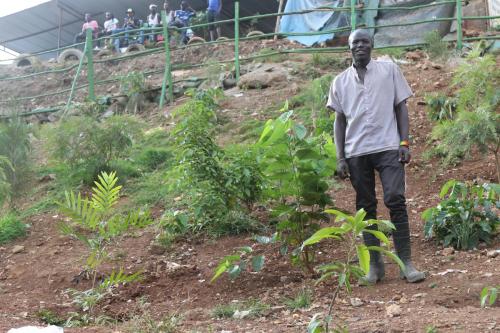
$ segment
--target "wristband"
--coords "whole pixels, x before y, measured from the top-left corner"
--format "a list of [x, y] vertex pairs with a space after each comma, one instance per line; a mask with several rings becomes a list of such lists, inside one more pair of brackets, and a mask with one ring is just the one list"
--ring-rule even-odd
[[409, 148], [410, 144], [408, 140], [403, 140], [400, 142], [400, 146], [404, 146], [408, 148]]

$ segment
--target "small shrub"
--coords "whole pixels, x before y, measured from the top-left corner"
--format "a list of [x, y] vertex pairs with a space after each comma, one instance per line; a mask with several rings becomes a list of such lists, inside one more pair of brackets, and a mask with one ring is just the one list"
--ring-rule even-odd
[[461, 159], [470, 157], [473, 149], [477, 149], [480, 153], [485, 154], [489, 153], [495, 157], [497, 180], [500, 180], [500, 114], [497, 109], [500, 104], [500, 92], [497, 88], [500, 80], [500, 72], [493, 56], [489, 55], [481, 56], [480, 49], [476, 48], [469, 55], [466, 62], [459, 67], [453, 78], [453, 83], [456, 88], [457, 113], [453, 120], [442, 121], [433, 128], [432, 139], [436, 142], [428, 154], [441, 157], [445, 165], [458, 163]]
[[294, 298], [290, 298], [285, 300], [284, 302], [287, 307], [292, 311], [294, 311], [300, 309], [305, 309], [310, 307], [312, 300], [312, 291], [308, 289], [301, 289]]
[[41, 320], [44, 324], [50, 325], [63, 326], [66, 322], [66, 320], [58, 315], [52, 311], [47, 309], [41, 309], [35, 313], [35, 316]]
[[26, 232], [26, 225], [20, 221], [16, 215], [12, 213], [9, 213], [3, 216], [0, 216], [0, 244], [4, 244], [11, 241], [21, 237], [25, 236]]
[[143, 299], [139, 299], [138, 314], [134, 315], [125, 323], [126, 331], [132, 333], [174, 333], [178, 332], [178, 327], [181, 322], [181, 317], [176, 314], [169, 314], [165, 315], [159, 320], [154, 318], [150, 312], [149, 305], [150, 307], [150, 303], [148, 303]]
[[126, 95], [130, 98], [141, 93], [145, 90], [146, 86], [145, 78], [143, 73], [139, 72], [135, 72], [134, 71], [125, 75], [120, 78], [120, 92]]
[[31, 173], [31, 149], [32, 149], [30, 137], [33, 132], [33, 128], [22, 119], [14, 115], [12, 118], [0, 123], [0, 156], [4, 156], [9, 160], [11, 167], [5, 168], [5, 163], [1, 165], [6, 176], [7, 181], [10, 185], [10, 189], [12, 196], [16, 197], [27, 183], [27, 180]]
[[442, 122], [440, 121], [450, 120], [454, 119], [457, 111], [457, 102], [456, 98], [447, 96], [440, 93], [433, 93], [426, 96], [426, 100], [428, 115], [431, 121], [435, 121]]
[[73, 117], [61, 123], [47, 133], [48, 139], [52, 157], [60, 163], [69, 167], [69, 171], [77, 180], [81, 180], [86, 184], [91, 185], [101, 171], [110, 169], [110, 161], [128, 156], [132, 144], [141, 138], [142, 132], [141, 130], [142, 126], [135, 118], [123, 116], [114, 116], [103, 122], [98, 122], [94, 118], [86, 117]]
[[442, 38], [437, 30], [435, 30], [428, 33], [424, 36], [424, 41], [426, 45], [426, 50], [430, 57], [436, 59], [445, 59], [449, 57], [450, 53], [448, 46], [446, 42], [442, 40]]
[[500, 223], [500, 219], [496, 210], [499, 202], [500, 188], [498, 184], [485, 184], [481, 186], [472, 184], [462, 183], [455, 180], [450, 180], [443, 187], [440, 194], [441, 199], [445, 199], [436, 207], [428, 209], [422, 214], [422, 218], [426, 221], [424, 229], [425, 236], [429, 238], [433, 237], [445, 246], [452, 246], [457, 249], [466, 250], [476, 248], [480, 242], [489, 242], [495, 233]]
[[136, 162], [141, 165], [146, 167], [148, 170], [152, 171], [157, 169], [163, 164], [173, 157], [173, 155], [171, 151], [167, 149], [163, 148], [149, 148], [149, 147], [141, 151], [139, 156], [136, 157]]
[[[104, 172], [99, 176], [99, 181], [95, 182], [90, 199], [86, 199], [79, 193], [76, 197], [74, 193], [65, 192], [66, 202], [58, 203], [59, 209], [63, 214], [69, 218], [69, 222], [63, 222], [60, 226], [61, 231], [65, 234], [79, 240], [87, 246], [90, 253], [86, 261], [86, 267], [92, 276], [92, 288], [94, 288], [101, 265], [109, 259], [109, 248], [112, 247], [114, 238], [133, 228], [142, 228], [148, 225], [152, 222], [148, 212], [137, 211], [123, 215], [115, 213], [115, 207], [118, 202], [120, 195], [121, 186], [117, 185], [118, 180], [115, 173], [108, 174]], [[110, 278], [120, 278], [124, 273], [120, 271], [117, 275], [113, 272]], [[76, 226], [85, 231], [81, 232]]]
[[6, 172], [6, 170], [10, 170], [12, 169], [12, 165], [9, 160], [5, 157], [4, 156], [0, 156], [0, 208], [2, 208], [3, 204], [4, 203], [6, 199], [10, 198], [11, 194], [11, 186], [7, 179]]

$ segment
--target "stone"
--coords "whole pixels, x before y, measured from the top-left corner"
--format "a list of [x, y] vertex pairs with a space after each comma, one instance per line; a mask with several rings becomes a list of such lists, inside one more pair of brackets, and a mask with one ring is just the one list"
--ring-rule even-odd
[[233, 315], [233, 318], [236, 319], [242, 319], [250, 315], [250, 311], [248, 310], [241, 311], [237, 310], [236, 310]]
[[149, 253], [155, 255], [161, 255], [165, 253], [166, 249], [165, 247], [158, 244], [151, 244], [149, 248]]
[[500, 250], [491, 250], [493, 251], [488, 251], [487, 253], [487, 257], [491, 258], [495, 258], [500, 254]]
[[359, 307], [363, 305], [364, 304], [362, 300], [359, 298], [350, 298], [350, 304], [354, 307]]
[[400, 316], [402, 312], [402, 310], [400, 306], [396, 304], [392, 304], [387, 306], [386, 307], [386, 315], [391, 318]]
[[418, 51], [413, 51], [411, 52], [407, 52], [406, 55], [406, 59], [414, 61], [417, 61], [423, 58], [424, 56], [424, 54], [422, 52]]
[[453, 247], [446, 247], [448, 248], [444, 248], [441, 252], [442, 255], [445, 256], [449, 256], [455, 253], [455, 251]]
[[271, 65], [267, 64], [254, 71], [252, 71], [240, 77], [240, 82], [239, 80], [238, 86], [243, 89], [261, 89], [269, 87], [274, 86], [287, 81], [287, 71], [280, 66], [276, 65]]
[[25, 247], [21, 245], [17, 245], [15, 246], [14, 246], [11, 252], [14, 254], [17, 254], [23, 252], [25, 249]]

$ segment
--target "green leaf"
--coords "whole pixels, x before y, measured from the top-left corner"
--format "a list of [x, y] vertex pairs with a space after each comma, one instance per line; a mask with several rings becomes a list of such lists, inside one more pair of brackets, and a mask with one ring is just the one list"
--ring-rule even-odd
[[354, 218], [340, 211], [332, 209], [325, 210], [325, 212], [331, 215], [334, 215], [338, 218], [335, 220], [339, 221], [346, 220], [352, 223], [353, 221], [354, 223]]
[[263, 268], [264, 263], [265, 259], [263, 255], [259, 255], [252, 258], [252, 267], [253, 271], [258, 272]]
[[233, 280], [239, 276], [242, 270], [243, 269], [239, 266], [241, 265], [233, 265], [228, 269], [228, 273], [231, 279]]
[[445, 197], [445, 195], [449, 192], [450, 188], [454, 187], [457, 183], [457, 181], [453, 179], [447, 181], [443, 186], [440, 192], [439, 196], [441, 199]]
[[308, 325], [307, 329], [307, 333], [321, 333], [325, 332], [322, 326], [322, 323], [319, 318], [319, 314], [315, 314]]
[[358, 256], [360, 266], [365, 273], [367, 275], [369, 271], [370, 257], [369, 251], [366, 245], [362, 244], [360, 245], [356, 245], [356, 248]]
[[295, 135], [299, 140], [303, 140], [305, 137], [307, 133], [307, 129], [303, 125], [299, 124], [295, 124], [293, 128]]
[[301, 247], [303, 248], [306, 246], [312, 245], [317, 243], [324, 239], [328, 238], [332, 239], [339, 239], [341, 238], [337, 235], [341, 235], [345, 233], [345, 232], [342, 228], [336, 227], [327, 227], [319, 230], [306, 240], [303, 243]]
[[243, 246], [245, 247], [240, 247], [239, 250], [240, 251], [244, 253], [252, 253], [253, 251], [252, 247], [248, 246]]
[[389, 245], [389, 240], [386, 235], [382, 232], [377, 230], [365, 229], [362, 231], [365, 232], [372, 234], [385, 244], [388, 245]]
[[398, 256], [392, 252], [380, 247], [376, 246], [367, 246], [368, 250], [371, 250], [380, 252], [384, 254], [390, 258], [399, 265], [400, 269], [404, 271], [406, 270], [406, 267]]
[[480, 294], [481, 306], [482, 307], [484, 308], [486, 305], [486, 304], [488, 297], [490, 287], [484, 287], [481, 292]]

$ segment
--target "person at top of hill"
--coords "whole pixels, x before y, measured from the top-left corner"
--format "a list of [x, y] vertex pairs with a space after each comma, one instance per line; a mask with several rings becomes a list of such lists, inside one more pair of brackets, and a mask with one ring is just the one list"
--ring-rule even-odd
[[[152, 3], [149, 7], [150, 13], [147, 18], [148, 24], [148, 26], [153, 28], [158, 27], [161, 25], [161, 16], [158, 11], [157, 5], [153, 4]], [[148, 37], [151, 42], [153, 42], [156, 40], [156, 36], [152, 30], [151, 33]]]
[[[395, 227], [393, 236], [396, 253], [405, 265], [405, 269], [400, 276], [410, 282], [418, 282], [425, 279], [425, 274], [414, 267], [411, 258], [410, 234], [405, 195], [405, 166], [411, 159], [409, 136], [409, 119], [406, 101], [413, 94], [399, 67], [393, 62], [376, 61], [370, 58], [373, 45], [373, 39], [367, 30], [358, 29], [351, 33], [348, 40], [353, 59], [353, 65], [335, 77], [331, 85], [327, 106], [336, 112], [334, 130], [335, 142], [337, 150], [337, 175], [342, 178], [349, 177], [356, 193], [356, 210], [363, 209], [367, 212], [366, 219], [377, 219], [377, 202], [375, 190], [375, 171], [378, 172], [382, 183], [384, 202], [390, 212], [391, 220]], [[379, 251], [370, 251], [370, 271], [363, 279], [366, 284], [375, 284], [385, 276], [384, 262]], [[380, 241], [372, 234], [367, 232], [362, 235], [366, 246], [380, 246]]]
[[[188, 27], [190, 23], [191, 18], [196, 15], [194, 10], [188, 3], [188, 2], [183, 0], [180, 6], [180, 10], [176, 10], [174, 14], [174, 21], [171, 25], [179, 28]], [[188, 42], [187, 34], [187, 30], [183, 29], [181, 33], [181, 40], [184, 44]]]
[[97, 39], [99, 31], [99, 26], [97, 21], [92, 19], [92, 18], [91, 14], [87, 13], [86, 12], [85, 17], [84, 16], [85, 21], [82, 27], [82, 31], [75, 36], [75, 43], [79, 43], [85, 40], [86, 36], [86, 30], [88, 29], [92, 29], [93, 31], [93, 37]]
[[110, 12], [106, 12], [105, 15], [104, 29], [104, 33], [105, 35], [109, 35], [113, 33], [113, 31], [117, 30], [118, 28], [119, 20], [114, 17], [114, 15]]
[[216, 40], [215, 34], [216, 35], [217, 33], [217, 38], [221, 37], [221, 30], [220, 26], [215, 24], [215, 22], [219, 20], [222, 9], [222, 0], [207, 0], [208, 4], [207, 13], [207, 17], [208, 23], [212, 23], [209, 26], [210, 37], [212, 41]]
[[[122, 30], [127, 31], [141, 28], [141, 20], [140, 20], [135, 17], [135, 13], [133, 9], [130, 7], [127, 11], [127, 16], [124, 18], [123, 23]], [[144, 32], [141, 30], [139, 33], [138, 43], [143, 44], [144, 42]], [[128, 31], [125, 35], [125, 39], [126, 43], [129, 43], [129, 35]]]
[[[174, 19], [175, 19], [175, 15], [173, 10], [171, 9], [168, 1], [164, 1], [163, 8], [163, 9], [166, 13], [167, 22], [166, 23], [167, 25], [171, 23], [173, 23]], [[163, 22], [162, 23], [163, 25]]]

